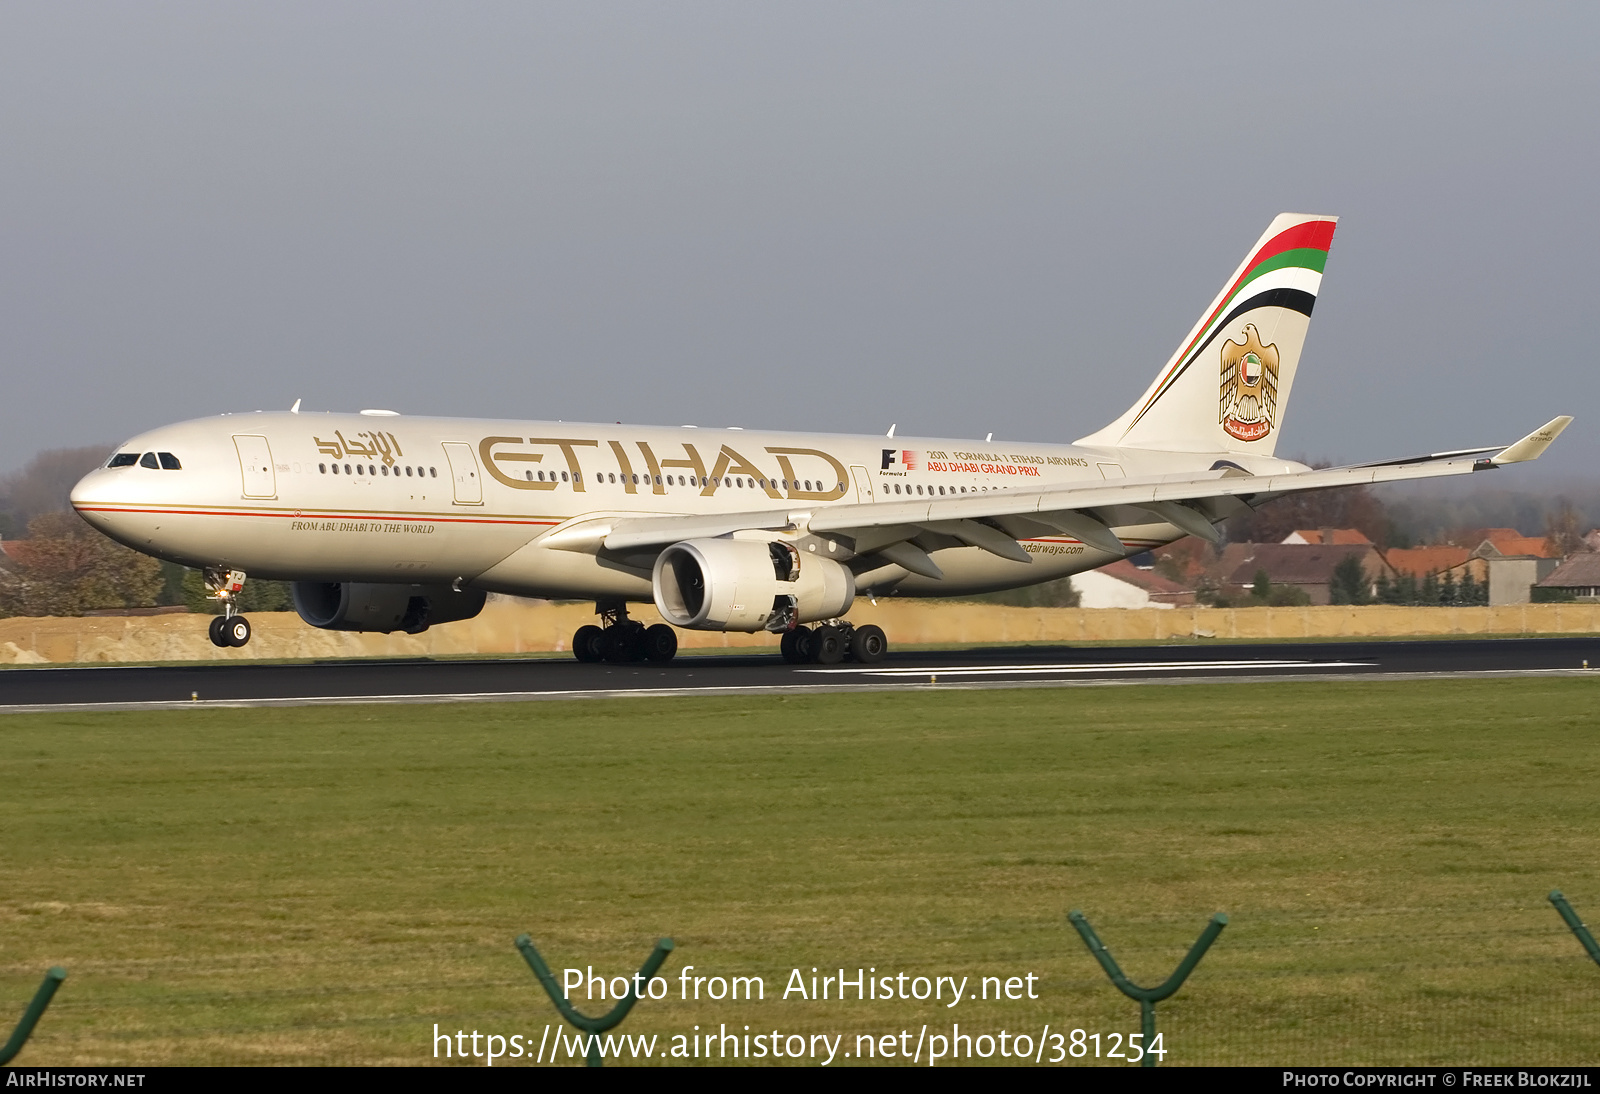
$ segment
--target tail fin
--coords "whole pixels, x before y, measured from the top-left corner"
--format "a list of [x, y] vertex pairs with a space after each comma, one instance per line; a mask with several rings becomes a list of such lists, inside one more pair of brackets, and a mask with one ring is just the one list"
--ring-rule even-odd
[[1076, 444], [1178, 451], [1226, 451], [1273, 454], [1337, 218], [1281, 213], [1273, 222], [1140, 400], [1114, 422]]

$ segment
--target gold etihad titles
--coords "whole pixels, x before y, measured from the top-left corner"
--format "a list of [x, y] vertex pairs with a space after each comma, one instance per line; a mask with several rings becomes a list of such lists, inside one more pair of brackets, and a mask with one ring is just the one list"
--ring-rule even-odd
[[[591, 464], [594, 474], [620, 474], [620, 484], [629, 495], [646, 491], [663, 496], [681, 468], [702, 497], [713, 496], [734, 478], [743, 479], [775, 501], [833, 501], [845, 496], [849, 479], [845, 465], [829, 453], [811, 448], [767, 447], [762, 453], [779, 465], [776, 473], [724, 443], [709, 465], [695, 444], [687, 442], [676, 445], [682, 455], [658, 453], [649, 442], [598, 441], [594, 439], [505, 436], [485, 436], [477, 446], [484, 469], [495, 481], [517, 490], [553, 490], [565, 484], [577, 492], [586, 492], [586, 479], [579, 448], [595, 448], [595, 453], [582, 453], [591, 459], [609, 454], [614, 462], [603, 471]], [[564, 465], [567, 478], [563, 484], [557, 471], [544, 466], [548, 455], [557, 467]], [[630, 446], [644, 467], [640, 473]]]
[[352, 441], [345, 438], [341, 431], [335, 430], [336, 440], [328, 441], [314, 436], [313, 441], [320, 452], [334, 459], [353, 458], [379, 460], [387, 466], [394, 466], [397, 457], [403, 458], [403, 452], [398, 441], [392, 433], [362, 431], [356, 434], [357, 438], [367, 438], [366, 441]]

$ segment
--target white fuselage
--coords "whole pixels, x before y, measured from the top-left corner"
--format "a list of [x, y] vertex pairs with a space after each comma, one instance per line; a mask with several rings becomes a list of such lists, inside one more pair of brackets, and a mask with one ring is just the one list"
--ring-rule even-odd
[[[786, 513], [803, 533], [808, 515], [832, 505], [968, 495], [1203, 472], [1221, 458], [1267, 474], [1302, 467], [1276, 458], [1022, 443], [356, 414], [253, 413], [189, 421], [141, 434], [118, 449], [123, 453], [171, 453], [182, 468], [108, 467], [89, 474], [73, 491], [73, 505], [99, 529], [139, 551], [191, 566], [223, 566], [268, 579], [442, 584], [531, 597], [651, 599], [650, 559], [542, 546], [552, 531], [601, 518]], [[913, 596], [941, 596], [1022, 586], [1099, 566], [1114, 558], [1064, 534], [1021, 539], [1031, 565], [963, 545], [935, 552], [943, 580], [885, 566], [860, 587]], [[1178, 538], [1183, 533], [1135, 508], [1111, 524], [1131, 553]]]

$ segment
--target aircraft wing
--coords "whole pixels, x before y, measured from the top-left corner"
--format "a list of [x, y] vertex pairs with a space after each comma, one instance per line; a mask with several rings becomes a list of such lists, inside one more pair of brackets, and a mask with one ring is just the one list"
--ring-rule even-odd
[[1278, 496], [1301, 491], [1465, 474], [1538, 458], [1573, 419], [1562, 415], [1510, 446], [1463, 450], [1380, 463], [1270, 475], [1251, 475], [1231, 466], [1194, 475], [1106, 481], [1038, 491], [1001, 490], [979, 495], [757, 511], [706, 516], [617, 518], [573, 532], [569, 549], [629, 552], [664, 546], [689, 538], [713, 537], [741, 530], [794, 528], [849, 537], [856, 555], [876, 554], [928, 577], [943, 576], [916, 539], [937, 546], [962, 543], [1020, 562], [1030, 559], [1017, 540], [1039, 535], [1068, 534], [1092, 547], [1116, 554], [1125, 553], [1103, 510], [1138, 509], [1153, 518], [1139, 523], [1165, 523], [1215, 543], [1220, 537], [1213, 524], [1242, 505], [1257, 506]]

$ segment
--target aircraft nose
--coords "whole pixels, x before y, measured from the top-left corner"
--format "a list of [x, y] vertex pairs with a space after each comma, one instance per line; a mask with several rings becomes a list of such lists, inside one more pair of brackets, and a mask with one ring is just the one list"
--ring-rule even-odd
[[90, 479], [93, 473], [87, 475], [82, 478], [74, 485], [69, 493], [69, 500], [74, 508], [87, 503], [91, 496]]
[[111, 495], [105, 472], [103, 468], [88, 473], [75, 484], [69, 493], [69, 502], [82, 518], [92, 525], [103, 530], [105, 521], [100, 509], [115, 500]]

